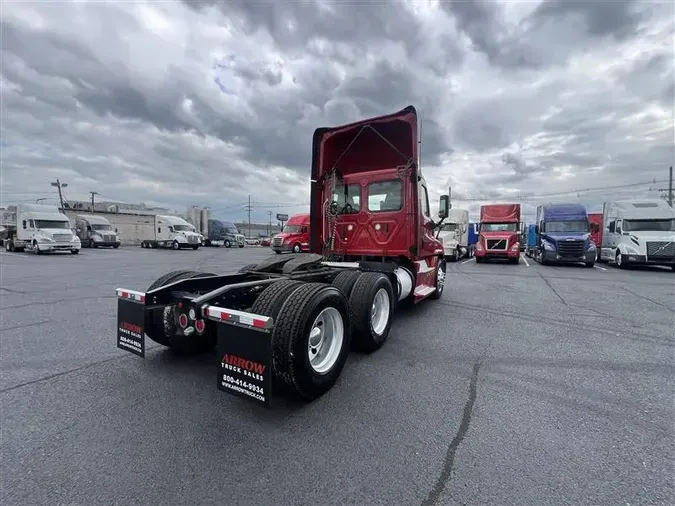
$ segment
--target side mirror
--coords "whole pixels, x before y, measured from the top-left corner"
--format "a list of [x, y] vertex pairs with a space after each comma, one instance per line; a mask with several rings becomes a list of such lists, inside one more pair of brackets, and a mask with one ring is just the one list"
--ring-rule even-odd
[[447, 195], [443, 195], [440, 197], [439, 210], [438, 214], [439, 218], [443, 219], [447, 218], [449, 211], [449, 196]]
[[118, 230], [118, 229], [116, 228], [114, 229], [117, 234]]
[[535, 225], [534, 230], [535, 228], [535, 234], [539, 234], [540, 233], [539, 229], [539, 225]]
[[462, 226], [462, 231], [464, 234], [467, 230], [467, 226], [468, 225], [464, 224]]

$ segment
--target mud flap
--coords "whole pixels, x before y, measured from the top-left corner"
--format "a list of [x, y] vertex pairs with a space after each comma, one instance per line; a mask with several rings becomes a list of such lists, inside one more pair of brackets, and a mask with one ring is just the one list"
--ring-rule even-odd
[[272, 318], [213, 306], [208, 306], [204, 311], [204, 315], [217, 326], [217, 346], [218, 368], [217, 389], [250, 400], [269, 408], [271, 404], [272, 392]]
[[143, 358], [145, 357], [145, 295], [144, 293], [123, 289], [117, 289], [118, 302], [117, 319], [117, 347], [126, 351], [130, 352]]

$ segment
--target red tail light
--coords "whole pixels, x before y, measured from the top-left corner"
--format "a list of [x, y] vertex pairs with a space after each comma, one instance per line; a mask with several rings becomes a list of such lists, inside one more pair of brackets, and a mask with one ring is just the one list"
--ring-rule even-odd
[[186, 315], [183, 313], [181, 313], [178, 320], [181, 328], [185, 328], [187, 326], [188, 322], [188, 320], [187, 315]]
[[195, 321], [195, 327], [196, 331], [200, 334], [204, 332], [205, 328], [205, 324], [204, 320], [200, 319], [199, 319]]

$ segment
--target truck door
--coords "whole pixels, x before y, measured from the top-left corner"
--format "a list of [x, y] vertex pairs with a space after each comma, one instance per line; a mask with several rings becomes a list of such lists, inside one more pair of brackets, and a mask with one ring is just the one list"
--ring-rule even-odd
[[425, 257], [433, 255], [435, 251], [435, 236], [434, 231], [429, 226], [432, 222], [431, 214], [428, 195], [428, 191], [425, 184], [422, 181], [419, 185], [419, 206], [422, 241], [421, 248], [419, 254], [420, 257]]

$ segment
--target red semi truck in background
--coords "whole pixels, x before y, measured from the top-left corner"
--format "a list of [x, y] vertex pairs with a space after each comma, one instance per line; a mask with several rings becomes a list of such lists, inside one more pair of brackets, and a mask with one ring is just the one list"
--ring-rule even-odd
[[597, 262], [600, 256], [600, 252], [602, 245], [602, 235], [603, 217], [603, 213], [601, 212], [599, 213], [591, 213], [587, 214], [590, 226], [590, 230], [591, 234], [590, 237], [593, 242], [596, 246], [596, 260]]
[[290, 252], [297, 253], [309, 251], [309, 234], [310, 214], [298, 214], [291, 216], [279, 234], [276, 234], [272, 240], [272, 249], [278, 254], [285, 252]]
[[520, 204], [491, 204], [481, 206], [480, 212], [479, 235], [474, 254], [478, 264], [491, 259], [506, 259], [513, 263], [518, 264], [520, 257], [519, 235], [522, 228], [521, 220], [521, 209]]

